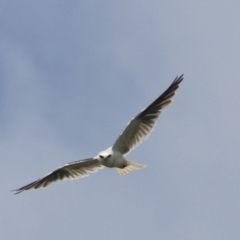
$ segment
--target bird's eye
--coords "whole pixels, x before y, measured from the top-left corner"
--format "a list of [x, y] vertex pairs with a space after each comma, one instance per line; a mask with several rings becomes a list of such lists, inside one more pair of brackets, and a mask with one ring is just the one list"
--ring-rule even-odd
[[107, 158], [110, 158], [111, 157], [111, 153], [110, 156], [109, 154]]
[[98, 156], [103, 159], [104, 157], [101, 155]]

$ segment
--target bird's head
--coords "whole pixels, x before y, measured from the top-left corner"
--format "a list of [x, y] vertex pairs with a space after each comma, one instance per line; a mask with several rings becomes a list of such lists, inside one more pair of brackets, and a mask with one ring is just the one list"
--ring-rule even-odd
[[98, 154], [98, 158], [101, 160], [102, 158], [102, 160], [110, 158], [112, 154], [110, 153], [105, 153], [103, 152]]
[[112, 153], [111, 149], [107, 149], [107, 150], [100, 152], [97, 156], [97, 157], [100, 161], [104, 161], [110, 158], [111, 158], [112, 154]]

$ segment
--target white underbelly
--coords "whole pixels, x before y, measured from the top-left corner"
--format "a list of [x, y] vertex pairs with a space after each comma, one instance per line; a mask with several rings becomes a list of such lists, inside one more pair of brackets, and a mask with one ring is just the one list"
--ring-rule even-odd
[[107, 159], [105, 159], [102, 163], [103, 165], [110, 168], [117, 167], [122, 168], [124, 166], [125, 160], [123, 158], [111, 157]]

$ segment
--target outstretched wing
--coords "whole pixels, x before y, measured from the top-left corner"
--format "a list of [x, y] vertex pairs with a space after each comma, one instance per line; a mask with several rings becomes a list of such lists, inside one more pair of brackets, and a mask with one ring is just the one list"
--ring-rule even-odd
[[176, 91], [179, 87], [179, 85], [183, 79], [183, 75], [179, 76], [181, 77], [176, 77], [172, 84], [168, 88], [165, 92], [161, 95], [152, 103], [129, 122], [127, 126], [123, 132], [118, 138], [116, 142], [115, 142], [113, 146], [113, 150], [121, 152], [122, 154], [126, 154], [139, 144], [145, 139], [146, 139], [155, 125], [157, 119], [162, 111], [162, 109], [171, 103]]
[[59, 180], [70, 179], [76, 179], [87, 176], [91, 173], [97, 172], [99, 169], [103, 168], [103, 166], [97, 159], [89, 158], [91, 159], [87, 159], [79, 161], [72, 162], [64, 165], [55, 170], [44, 177], [24, 186], [20, 188], [13, 190], [12, 191], [16, 192], [13, 194], [18, 194], [25, 190], [33, 189], [37, 189], [42, 187], [46, 187], [52, 183]]

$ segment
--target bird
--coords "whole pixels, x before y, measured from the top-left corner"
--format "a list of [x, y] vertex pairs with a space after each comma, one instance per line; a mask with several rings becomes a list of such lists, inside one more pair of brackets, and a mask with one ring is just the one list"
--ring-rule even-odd
[[137, 163], [126, 159], [126, 155], [148, 137], [153, 129], [159, 116], [164, 108], [170, 104], [179, 86], [183, 79], [183, 74], [176, 77], [169, 87], [154, 101], [133, 118], [130, 120], [125, 129], [112, 146], [101, 152], [95, 157], [68, 163], [60, 167], [43, 177], [22, 187], [12, 190], [14, 194], [18, 194], [26, 190], [43, 188], [48, 186], [52, 183], [61, 180], [70, 179], [76, 179], [87, 176], [91, 173], [93, 173], [105, 167], [111, 168], [115, 168], [120, 176], [124, 175], [132, 171], [144, 168], [147, 165]]

